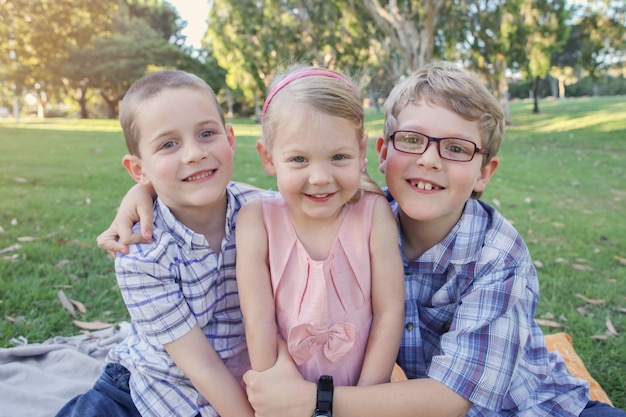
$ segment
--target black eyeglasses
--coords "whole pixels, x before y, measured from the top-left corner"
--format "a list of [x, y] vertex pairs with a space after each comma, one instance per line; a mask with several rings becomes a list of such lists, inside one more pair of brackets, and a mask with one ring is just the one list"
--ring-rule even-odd
[[467, 162], [471, 161], [476, 153], [483, 155], [489, 155], [489, 150], [477, 147], [474, 142], [465, 139], [455, 138], [437, 138], [428, 136], [419, 132], [407, 131], [397, 131], [389, 135], [389, 138], [392, 142], [395, 149], [401, 152], [421, 155], [426, 151], [430, 142], [436, 142], [439, 144], [438, 149], [439, 156], [443, 159], [462, 162]]

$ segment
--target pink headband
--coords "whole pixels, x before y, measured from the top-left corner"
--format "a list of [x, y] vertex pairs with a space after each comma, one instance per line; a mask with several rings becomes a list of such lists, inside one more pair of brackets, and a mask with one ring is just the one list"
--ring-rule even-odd
[[262, 110], [262, 123], [270, 103], [276, 94], [282, 89], [295, 80], [310, 76], [324, 76], [339, 79], [345, 82], [354, 92], [358, 94], [354, 86], [345, 78], [339, 74], [329, 70], [320, 68], [315, 68], [302, 71], [299, 71], [288, 76], [282, 80], [272, 89], [267, 97]]

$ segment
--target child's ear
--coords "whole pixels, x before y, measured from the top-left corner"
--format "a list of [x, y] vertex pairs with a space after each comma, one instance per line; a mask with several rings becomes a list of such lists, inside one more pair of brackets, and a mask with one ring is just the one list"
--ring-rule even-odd
[[497, 169], [499, 165], [499, 157], [493, 157], [485, 166], [481, 168], [480, 173], [474, 185], [473, 191], [478, 192], [483, 192], [487, 186], [490, 180]]
[[236, 143], [234, 130], [232, 124], [228, 123], [225, 126], [225, 130], [227, 137], [228, 142], [230, 146], [233, 151], [236, 149]]
[[262, 163], [266, 172], [270, 175], [276, 175], [276, 170], [273, 162], [271, 153], [265, 140], [263, 139], [259, 139], [256, 144], [256, 148], [259, 155]]
[[368, 135], [364, 133], [359, 147], [360, 167], [363, 172], [366, 172], [367, 160], [367, 153]]
[[385, 173], [386, 165], [387, 152], [388, 148], [388, 143], [383, 136], [379, 136], [376, 142], [376, 149], [378, 153], [379, 170], [383, 173]]
[[136, 182], [141, 183], [145, 183], [148, 181], [143, 172], [143, 171], [140, 159], [137, 156], [128, 154], [123, 157], [122, 163], [130, 175]]

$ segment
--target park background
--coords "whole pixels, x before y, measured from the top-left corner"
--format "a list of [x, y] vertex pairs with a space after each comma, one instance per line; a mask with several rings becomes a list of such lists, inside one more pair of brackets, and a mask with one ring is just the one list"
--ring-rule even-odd
[[[19, 335], [36, 344], [56, 335], [70, 335], [129, 319], [116, 286], [112, 260], [95, 246], [95, 237], [110, 223], [122, 194], [133, 184], [119, 162], [126, 149], [116, 117], [119, 101], [131, 83], [146, 73], [165, 68], [178, 68], [198, 74], [214, 87], [238, 137], [235, 178], [267, 188], [276, 186], [272, 178], [264, 174], [253, 146], [259, 134], [258, 114], [273, 74], [300, 60], [340, 70], [356, 78], [367, 109], [367, 131], [374, 139], [382, 130], [381, 104], [395, 81], [431, 60], [448, 59], [479, 75], [509, 111], [509, 124], [501, 155], [503, 162], [482, 199], [499, 208], [514, 223], [528, 244], [539, 272], [541, 296], [537, 318], [546, 333], [568, 331], [579, 354], [616, 405], [626, 409], [626, 359], [623, 334], [626, 330], [626, 139], [626, 85], [624, 68], [626, 44], [626, 6], [623, 1], [510, 0], [506, 1], [427, 0], [423, 1], [214, 0], [206, 13], [207, 31], [200, 43], [185, 41], [185, 25], [176, 8], [166, 1], [0, 0], [0, 116], [0, 245], [0, 346], [8, 347]], [[369, 149], [369, 172], [382, 184], [372, 143]]]

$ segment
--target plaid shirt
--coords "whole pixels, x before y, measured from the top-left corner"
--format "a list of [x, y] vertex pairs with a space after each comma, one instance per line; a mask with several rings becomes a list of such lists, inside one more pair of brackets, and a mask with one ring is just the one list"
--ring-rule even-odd
[[[588, 401], [588, 383], [569, 375], [561, 355], [546, 351], [543, 333], [533, 319], [539, 295], [537, 274], [524, 241], [510, 223], [491, 206], [476, 200], [468, 200], [460, 220], [445, 239], [411, 263], [404, 258], [406, 296], [405, 327], [398, 360], [409, 378], [434, 378], [475, 404], [466, 416], [578, 416]], [[393, 210], [397, 213], [397, 204], [389, 195]]]
[[258, 189], [231, 182], [227, 188], [228, 203], [226, 217], [225, 235], [219, 256], [210, 248], [204, 236], [193, 232], [178, 221], [164, 204], [157, 199], [154, 206], [154, 230], [152, 243], [131, 245], [129, 255], [119, 255], [116, 259], [116, 270], [119, 287], [131, 317], [131, 333], [124, 342], [110, 352], [107, 360], [120, 363], [131, 372], [131, 396], [141, 414], [145, 416], [217, 416], [216, 412], [194, 388], [191, 382], [175, 364], [162, 346], [183, 336], [197, 324], [201, 327], [215, 350], [222, 359], [234, 358], [240, 354], [247, 356], [243, 323], [236, 286], [235, 269], [235, 221], [240, 208], [245, 202], [262, 196]]

